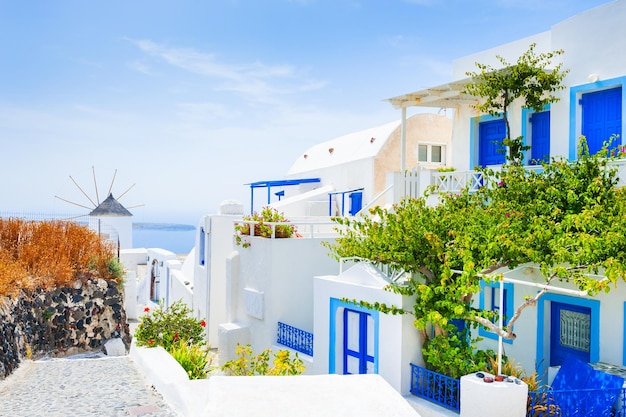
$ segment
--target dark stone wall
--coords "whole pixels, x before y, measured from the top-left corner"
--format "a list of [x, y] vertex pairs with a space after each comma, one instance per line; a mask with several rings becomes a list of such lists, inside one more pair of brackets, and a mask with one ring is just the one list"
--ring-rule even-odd
[[77, 281], [73, 286], [47, 290], [23, 291], [16, 297], [0, 297], [0, 379], [4, 379], [17, 367], [23, 358], [36, 358], [47, 355], [58, 356], [84, 352], [101, 350], [107, 340], [120, 337], [129, 350], [131, 338], [124, 308], [124, 297], [115, 282], [98, 279], [84, 283]]

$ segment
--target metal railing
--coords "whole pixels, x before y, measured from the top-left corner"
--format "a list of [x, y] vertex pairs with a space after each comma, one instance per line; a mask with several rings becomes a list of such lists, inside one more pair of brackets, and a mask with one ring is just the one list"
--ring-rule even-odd
[[410, 391], [412, 394], [425, 399], [436, 404], [454, 411], [460, 413], [460, 380], [435, 372], [429, 370], [411, 363], [411, 386]]
[[302, 353], [312, 357], [313, 355], [313, 334], [278, 321], [277, 343], [288, 347]]
[[[609, 389], [541, 390], [528, 393], [526, 417], [577, 417], [581, 416], [592, 417], [626, 417], [626, 388]], [[460, 380], [428, 370], [411, 363], [411, 394], [425, 399], [433, 403], [454, 411], [460, 413]]]
[[554, 416], [565, 417], [583, 416], [592, 417], [601, 416], [622, 417], [626, 417], [626, 388], [619, 388], [617, 389], [583, 389], [558, 391], [554, 390], [545, 390], [529, 392], [528, 398], [527, 417], [550, 417]]

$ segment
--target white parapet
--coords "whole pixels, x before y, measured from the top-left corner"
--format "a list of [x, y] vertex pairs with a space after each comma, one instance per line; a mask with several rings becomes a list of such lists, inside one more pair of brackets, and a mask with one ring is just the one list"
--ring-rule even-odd
[[473, 373], [462, 377], [460, 384], [460, 405], [461, 403], [460, 417], [492, 416], [525, 417], [527, 405], [528, 387], [524, 382], [516, 378], [511, 377], [502, 381], [496, 381], [494, 375], [486, 373]]

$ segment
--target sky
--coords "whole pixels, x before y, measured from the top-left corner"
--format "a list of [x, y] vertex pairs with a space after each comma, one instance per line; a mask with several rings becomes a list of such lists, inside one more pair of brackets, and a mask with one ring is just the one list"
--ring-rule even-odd
[[87, 213], [111, 193], [134, 214], [134, 221], [196, 224], [202, 215], [216, 213], [223, 200], [239, 200], [249, 212], [250, 182], [283, 179], [294, 161], [314, 144], [400, 119], [400, 115], [385, 99], [451, 81], [453, 60], [548, 30], [557, 23], [608, 0], [115, 0], [101, 1], [67, 0], [0, 0], [0, 213]]

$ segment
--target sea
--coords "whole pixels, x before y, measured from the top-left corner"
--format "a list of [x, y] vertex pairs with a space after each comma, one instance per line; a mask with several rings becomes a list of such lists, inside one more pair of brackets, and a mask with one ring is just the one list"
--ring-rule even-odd
[[133, 248], [159, 248], [168, 250], [176, 254], [183, 255], [188, 254], [195, 245], [196, 231], [196, 227], [191, 225], [184, 224], [139, 222], [141, 223], [133, 223]]

